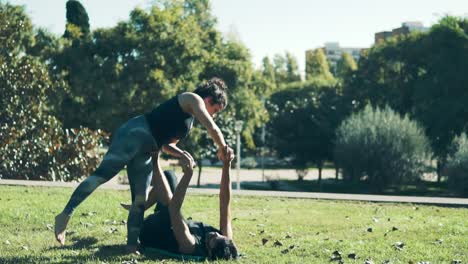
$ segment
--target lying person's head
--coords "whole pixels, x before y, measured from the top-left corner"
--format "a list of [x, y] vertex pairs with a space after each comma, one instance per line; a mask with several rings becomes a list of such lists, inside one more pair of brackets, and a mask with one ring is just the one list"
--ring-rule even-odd
[[222, 259], [227, 260], [232, 259], [236, 259], [238, 256], [238, 252], [236, 246], [233, 241], [233, 240], [216, 232], [209, 232], [206, 237], [206, 242], [205, 240], [207, 251], [208, 251], [208, 255], [211, 260]]

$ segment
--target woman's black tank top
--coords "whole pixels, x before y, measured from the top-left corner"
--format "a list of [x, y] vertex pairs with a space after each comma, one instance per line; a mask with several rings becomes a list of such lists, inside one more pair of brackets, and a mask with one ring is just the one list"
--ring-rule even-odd
[[158, 106], [150, 112], [145, 114], [145, 116], [150, 126], [151, 132], [159, 147], [168, 143], [174, 139], [179, 140], [185, 138], [188, 134], [192, 127], [194, 119], [193, 116], [183, 111], [178, 101], [178, 95], [174, 96], [174, 97]]

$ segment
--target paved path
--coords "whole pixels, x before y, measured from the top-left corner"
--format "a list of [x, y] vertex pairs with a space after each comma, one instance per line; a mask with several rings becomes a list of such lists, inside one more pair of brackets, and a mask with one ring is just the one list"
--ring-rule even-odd
[[[384, 202], [407, 203], [438, 205], [446, 205], [468, 207], [468, 199], [464, 198], [425, 197], [407, 196], [374, 195], [349, 194], [327, 193], [301, 192], [260, 191], [243, 190], [233, 190], [233, 195], [252, 196], [261, 196], [280, 197], [293, 198], [316, 199], [341, 200], [366, 201], [371, 202]], [[78, 183], [62, 182], [32, 181], [20, 180], [4, 180], [0, 179], [0, 185], [11, 185], [34, 186], [57, 187], [76, 187]], [[215, 189], [193, 188], [189, 188], [189, 193], [196, 194], [218, 194], [219, 190]], [[128, 190], [130, 186], [126, 185], [116, 184], [112, 182], [108, 182], [99, 188], [121, 190]]]

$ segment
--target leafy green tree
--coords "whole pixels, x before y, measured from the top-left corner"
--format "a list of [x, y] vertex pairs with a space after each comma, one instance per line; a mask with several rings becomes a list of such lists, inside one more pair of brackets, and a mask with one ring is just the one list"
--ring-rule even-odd
[[306, 80], [317, 79], [323, 79], [327, 81], [335, 79], [331, 73], [329, 66], [323, 49], [319, 48], [314, 50], [308, 50], [306, 53], [306, 66], [305, 70], [306, 74]]
[[66, 25], [66, 29], [63, 36], [66, 38], [70, 38], [75, 39], [89, 36], [90, 32], [90, 27], [88, 14], [83, 6], [79, 1], [75, 0], [68, 0], [66, 4], [66, 17], [67, 21]]
[[362, 111], [353, 114], [340, 124], [336, 132], [335, 160], [343, 169], [344, 179], [350, 181], [358, 181], [366, 179], [377, 193], [391, 184], [401, 184], [405, 182], [415, 181], [421, 177], [425, 167], [425, 163], [430, 155], [429, 141], [425, 135], [423, 128], [406, 116], [402, 117], [387, 106], [385, 109], [374, 108], [368, 105]]
[[460, 136], [456, 136], [453, 140], [449, 151], [447, 164], [445, 168], [446, 172], [448, 176], [448, 183], [449, 187], [455, 194], [461, 195], [468, 196], [468, 174], [466, 173], [468, 169], [468, 139], [467, 134], [463, 132]]
[[281, 157], [291, 157], [294, 165], [298, 171], [305, 170], [311, 164], [315, 164], [319, 169], [319, 184], [321, 180], [323, 166], [326, 160], [332, 160], [332, 155], [334, 132], [341, 118], [340, 101], [340, 97], [337, 91], [336, 87], [327, 87], [319, 86], [315, 83], [294, 83], [284, 90], [273, 94], [268, 104], [268, 107], [271, 119], [268, 125], [272, 136], [272, 144]]
[[352, 55], [346, 52], [343, 52], [340, 59], [337, 63], [337, 76], [343, 79], [349, 74], [356, 70], [357, 70], [357, 65]]
[[381, 107], [388, 105], [401, 114], [409, 114], [422, 124], [430, 141], [438, 162], [438, 180], [441, 180], [441, 169], [446, 161], [448, 147], [453, 137], [463, 131], [468, 125], [468, 118], [465, 114], [468, 110], [465, 102], [468, 98], [467, 87], [468, 81], [466, 71], [468, 67], [468, 48], [467, 19], [460, 19], [453, 17], [446, 17], [432, 27], [428, 33], [416, 33], [392, 39], [371, 48], [360, 59], [358, 69], [344, 81], [344, 94], [348, 104], [353, 103], [356, 109], [360, 109], [368, 103]]
[[53, 95], [60, 84], [50, 79], [45, 64], [38, 59], [26, 53], [29, 44], [34, 42], [32, 27], [30, 20], [25, 14], [23, 8], [0, 3], [0, 21], [5, 21], [0, 28], [0, 36], [2, 48], [0, 52], [0, 104], [2, 110], [0, 114], [0, 156], [2, 160], [0, 164], [0, 178], [43, 180], [62, 180], [66, 181], [75, 180], [87, 175], [96, 168], [100, 156], [96, 151], [101, 142], [102, 133], [96, 133], [87, 129], [77, 130], [64, 130], [58, 120], [50, 114], [48, 104], [50, 95]]
[[295, 82], [301, 81], [297, 60], [290, 52], [286, 52], [284, 56], [277, 54], [273, 57], [273, 62], [275, 74], [276, 84], [277, 87], [282, 87], [290, 83]]

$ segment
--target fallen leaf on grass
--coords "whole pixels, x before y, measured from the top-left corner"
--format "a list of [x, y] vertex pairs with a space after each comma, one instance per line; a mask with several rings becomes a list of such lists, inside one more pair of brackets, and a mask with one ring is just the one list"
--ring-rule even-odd
[[460, 260], [452, 260], [451, 264], [462, 264], [462, 261]]
[[352, 254], [348, 254], [348, 258], [352, 259], [356, 259], [356, 257], [357, 257], [355, 253], [350, 253]]
[[295, 245], [290, 245], [289, 248], [291, 250], [295, 248]]
[[342, 253], [339, 251], [334, 251], [331, 256], [330, 261], [336, 261], [340, 260], [341, 262], [342, 258]]
[[373, 217], [372, 220], [377, 223], [378, 221], [379, 223], [379, 219], [375, 217]]
[[26, 246], [24, 245], [23, 244], [22, 249], [27, 251], [30, 249]]
[[11, 245], [11, 242], [8, 240], [7, 239], [4, 243], [4, 244], [9, 245]]
[[279, 240], [275, 240], [274, 245], [275, 246], [283, 246], [283, 245]]
[[117, 221], [115, 220], [108, 220], [110, 219], [106, 220], [105, 219], [104, 224], [109, 224], [116, 225], [117, 223]]
[[111, 227], [109, 231], [107, 232], [111, 233], [115, 233], [118, 232], [117, 228]]
[[365, 262], [365, 264], [374, 264], [374, 262], [372, 260], [368, 259], [366, 259]]
[[423, 262], [419, 262], [416, 264], [430, 264], [430, 262], [426, 261], [421, 261]]
[[288, 234], [284, 237], [287, 239], [289, 239], [293, 237], [289, 234]]
[[93, 225], [93, 224], [86, 222], [79, 221], [81, 222], [79, 223], [84, 226], [86, 228], [92, 227]]
[[94, 216], [94, 215], [98, 213], [95, 213], [97, 212], [91, 211], [87, 213], [82, 213], [81, 216]]
[[442, 244], [444, 240], [442, 239], [438, 239], [434, 242], [432, 243], [436, 244]]
[[288, 249], [285, 249], [281, 251], [282, 254], [286, 254], [290, 252], [289, 251]]
[[263, 238], [262, 241], [262, 245], [265, 245], [269, 240], [265, 238]]
[[392, 231], [397, 231], [399, 229], [396, 227], [392, 227]]
[[46, 225], [46, 226], [48, 230], [53, 230], [53, 225], [49, 224]]
[[249, 235], [253, 237], [257, 235], [256, 234], [251, 232], [249, 232]]
[[403, 249], [405, 246], [406, 245], [402, 242], [397, 242], [393, 245], [396, 250], [403, 250]]
[[126, 225], [127, 223], [127, 221], [126, 220], [122, 220], [121, 223], [121, 225]]
[[372, 228], [368, 228], [367, 231], [368, 232], [373, 232], [373, 229]]

